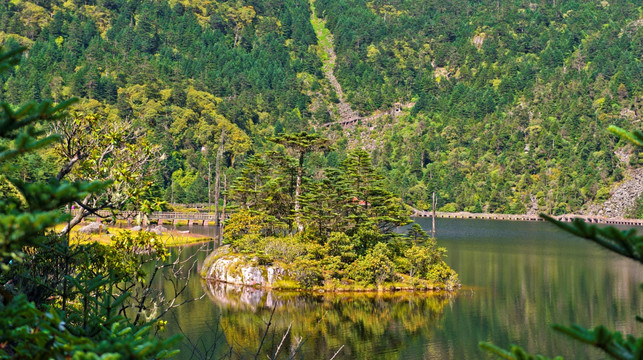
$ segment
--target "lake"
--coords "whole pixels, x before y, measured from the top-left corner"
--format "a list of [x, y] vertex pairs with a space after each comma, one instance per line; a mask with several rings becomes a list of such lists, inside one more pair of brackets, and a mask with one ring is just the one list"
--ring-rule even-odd
[[[203, 282], [195, 276], [190, 283], [188, 296], [196, 297], [206, 292], [206, 298], [183, 305], [168, 317], [168, 333], [180, 333], [179, 327], [201, 349], [193, 354], [191, 346], [185, 345], [179, 359], [203, 358], [210, 354], [217, 358], [227, 354], [235, 358], [254, 358], [264, 337], [260, 359], [279, 351], [280, 358], [329, 359], [339, 350], [335, 359], [468, 359], [489, 358], [478, 349], [478, 341], [488, 341], [506, 348], [517, 343], [531, 352], [549, 356], [562, 355], [566, 358], [604, 359], [601, 352], [582, 346], [551, 329], [552, 324], [579, 324], [586, 327], [602, 324], [625, 333], [641, 333], [641, 325], [636, 324], [634, 317], [643, 313], [643, 299], [637, 285], [643, 281], [642, 267], [635, 262], [613, 254], [587, 241], [566, 234], [548, 223], [450, 219], [437, 219], [438, 243], [448, 249], [447, 263], [459, 273], [463, 288], [456, 293], [331, 294], [303, 295], [295, 293], [271, 293]], [[416, 219], [428, 231], [431, 226], [430, 219]], [[204, 232], [212, 229], [193, 227], [193, 231]], [[273, 314], [269, 331], [264, 331]]]

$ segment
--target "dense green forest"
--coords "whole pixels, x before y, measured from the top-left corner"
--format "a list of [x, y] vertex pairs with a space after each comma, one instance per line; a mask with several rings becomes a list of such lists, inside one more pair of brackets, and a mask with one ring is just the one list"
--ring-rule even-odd
[[534, 201], [540, 211], [559, 213], [577, 211], [587, 202], [605, 200], [612, 182], [622, 180], [624, 167], [615, 156], [613, 140], [602, 130], [612, 123], [630, 127], [640, 118], [642, 98], [643, 50], [642, 9], [637, 1], [606, 2], [590, 1], [533, 2], [455, 1], [342, 1], [318, 0], [315, 7], [335, 36], [338, 61], [336, 73], [349, 99], [363, 114], [399, 101], [417, 100], [410, 117], [397, 122], [380, 142], [374, 158], [388, 173], [393, 185], [408, 202], [427, 202], [431, 190], [439, 191], [443, 205], [449, 203], [451, 210], [525, 212]]
[[[417, 208], [429, 208], [431, 192], [437, 191], [440, 209], [517, 213], [541, 211], [557, 214], [582, 211], [588, 204], [607, 200], [612, 185], [627, 176], [627, 169], [638, 164], [638, 154], [622, 162], [614, 152], [624, 147], [624, 155], [634, 152], [603, 132], [610, 123], [629, 129], [636, 127], [643, 110], [643, 10], [638, 1], [458, 1], [397, 1], [316, 0], [314, 16], [307, 0], [263, 1], [129, 1], [125, 0], [51, 1], [1, 1], [0, 6], [0, 42], [9, 48], [21, 45], [30, 49], [19, 66], [3, 75], [0, 99], [16, 104], [29, 100], [80, 98], [75, 111], [100, 114], [103, 121], [126, 121], [145, 131], [146, 141], [160, 146], [159, 170], [155, 178], [154, 194], [176, 202], [207, 202], [208, 161], [214, 163], [218, 148], [224, 146], [222, 187], [228, 187], [252, 154], [280, 148], [267, 140], [275, 134], [317, 130], [335, 141], [331, 150], [307, 159], [307, 170], [340, 164], [349, 149], [360, 146], [371, 152], [374, 163], [389, 180], [389, 190]], [[388, 111], [396, 102], [415, 104], [397, 116], [384, 116], [349, 127], [319, 125], [341, 120], [327, 109], [339, 101], [331, 82], [323, 75], [321, 53], [310, 16], [325, 19], [337, 56], [334, 70], [347, 102], [365, 118], [377, 110]], [[45, 159], [52, 154], [38, 154], [24, 160], [43, 165], [16, 167], [25, 180], [36, 180], [56, 171]]]

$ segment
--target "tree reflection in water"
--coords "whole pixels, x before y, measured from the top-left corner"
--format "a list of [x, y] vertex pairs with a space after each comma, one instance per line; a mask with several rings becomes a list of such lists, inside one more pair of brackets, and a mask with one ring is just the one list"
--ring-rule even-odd
[[[279, 358], [287, 358], [295, 353], [296, 358], [330, 359], [343, 346], [337, 358], [383, 358], [401, 358], [409, 346], [417, 346], [417, 339], [430, 339], [433, 331], [441, 326], [441, 317], [445, 307], [457, 295], [452, 292], [395, 292], [373, 293], [320, 293], [276, 292], [215, 282], [202, 282], [211, 301], [220, 308], [220, 324], [228, 344], [232, 349], [233, 358], [244, 358], [253, 357], [261, 346], [260, 358], [272, 358], [279, 347]], [[271, 325], [266, 332], [268, 321]]]

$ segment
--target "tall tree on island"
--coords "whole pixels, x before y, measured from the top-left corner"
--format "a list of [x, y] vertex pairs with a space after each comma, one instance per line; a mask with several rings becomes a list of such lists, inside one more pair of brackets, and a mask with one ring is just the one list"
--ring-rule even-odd
[[357, 149], [348, 153], [347, 157], [341, 164], [344, 174], [344, 182], [348, 188], [351, 199], [348, 203], [346, 217], [351, 220], [356, 228], [367, 223], [377, 226], [383, 233], [391, 233], [394, 228], [408, 223], [408, 215], [397, 198], [384, 188], [384, 177], [377, 172], [372, 163], [371, 157], [364, 149]]
[[301, 219], [301, 206], [300, 202], [303, 173], [303, 166], [306, 154], [314, 151], [318, 151], [328, 149], [330, 146], [330, 140], [322, 137], [317, 134], [310, 134], [305, 132], [301, 132], [296, 134], [286, 134], [270, 139], [276, 143], [283, 145], [288, 149], [293, 152], [298, 161], [296, 179], [295, 192], [294, 209], [295, 223], [298, 231], [301, 232], [304, 228]]

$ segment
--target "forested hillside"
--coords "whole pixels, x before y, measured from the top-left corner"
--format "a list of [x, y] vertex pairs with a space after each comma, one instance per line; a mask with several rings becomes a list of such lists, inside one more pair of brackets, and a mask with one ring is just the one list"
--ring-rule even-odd
[[[226, 132], [227, 163], [231, 167], [236, 157], [250, 151], [253, 143], [260, 145], [274, 125], [294, 131], [308, 129], [311, 116], [308, 111], [309, 99], [304, 93], [302, 78], [315, 79], [320, 72], [321, 62], [308, 48], [316, 43], [307, 3], [301, 0], [250, 3], [202, 1], [135, 1], [108, 0], [104, 1], [0, 1], [0, 40], [7, 48], [21, 45], [30, 48], [26, 57], [9, 77], [0, 97], [13, 103], [44, 99], [59, 100], [74, 97], [82, 98], [78, 111], [100, 113], [105, 122], [118, 116], [146, 129], [149, 140], [160, 145], [166, 156], [157, 182], [163, 192], [171, 187], [173, 172], [177, 201], [203, 201], [207, 193], [203, 177], [204, 163], [202, 148], [216, 149], [222, 129]], [[37, 176], [36, 167], [27, 167], [34, 171], [24, 177]]]
[[[248, 155], [271, 146], [266, 139], [281, 132], [319, 131], [335, 140], [335, 151], [309, 158], [309, 170], [339, 163], [349, 147], [361, 146], [372, 152], [374, 162], [390, 179], [390, 188], [407, 203], [426, 209], [432, 192], [438, 192], [440, 209], [517, 213], [540, 211], [559, 213], [583, 211], [587, 204], [607, 200], [612, 185], [625, 177], [629, 166], [638, 165], [638, 154], [619, 160], [614, 151], [624, 147], [604, 131], [610, 123], [629, 129], [638, 128], [643, 108], [643, 9], [637, 0], [607, 1], [408, 1], [315, 0], [313, 17], [308, 0], [210, 1], [206, 0], [130, 1], [126, 0], [46, 1], [0, 0], [0, 42], [7, 47], [28, 46], [28, 56], [7, 77], [0, 99], [14, 103], [50, 98], [59, 101], [73, 96], [81, 98], [77, 111], [101, 113], [104, 121], [121, 117], [146, 130], [149, 142], [159, 144], [164, 155], [157, 179], [157, 194], [169, 200], [191, 202], [207, 200], [206, 175], [218, 147], [224, 146], [225, 183], [237, 175]], [[332, 70], [344, 94], [338, 100], [336, 85], [326, 75], [322, 64], [327, 60], [310, 21], [323, 18], [336, 57]], [[342, 119], [333, 110], [339, 100], [349, 103], [365, 119], [350, 127], [320, 125]], [[416, 103], [399, 115], [367, 119], [373, 112], [389, 110], [396, 103]], [[52, 170], [26, 166], [24, 178], [36, 178]]]
[[328, 27], [335, 36], [337, 59], [336, 73], [349, 100], [365, 114], [398, 101], [417, 100], [410, 117], [401, 119], [385, 132], [375, 134], [373, 138], [382, 139], [374, 157], [389, 174], [393, 184], [408, 202], [425, 203], [433, 190], [441, 193], [441, 205], [453, 210], [516, 212], [534, 210], [558, 213], [578, 211], [585, 203], [607, 199], [611, 183], [622, 179], [625, 166], [615, 156], [614, 140], [604, 130], [610, 123], [630, 128], [637, 127], [643, 108], [643, 9], [638, 1], [538, 1], [382, 1], [316, 0], [317, 14], [326, 18]]

